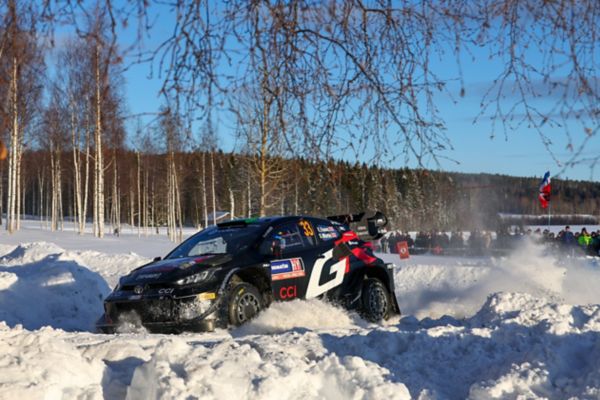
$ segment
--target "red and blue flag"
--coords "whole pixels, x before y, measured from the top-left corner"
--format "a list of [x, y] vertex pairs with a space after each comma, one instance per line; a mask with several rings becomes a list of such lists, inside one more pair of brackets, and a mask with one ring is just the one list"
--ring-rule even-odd
[[540, 184], [539, 189], [539, 198], [540, 204], [543, 209], [547, 208], [549, 204], [551, 192], [551, 185], [550, 174], [548, 170], [544, 176]]

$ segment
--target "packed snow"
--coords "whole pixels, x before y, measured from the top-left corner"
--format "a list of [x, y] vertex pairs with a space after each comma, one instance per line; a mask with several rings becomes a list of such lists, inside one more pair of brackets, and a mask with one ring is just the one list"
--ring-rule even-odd
[[528, 243], [506, 258], [419, 256], [402, 261], [395, 255], [385, 254], [380, 257], [395, 263], [396, 293], [403, 315], [380, 324], [365, 323], [359, 316], [319, 300], [276, 303], [251, 322], [237, 329], [175, 335], [150, 334], [139, 330], [110, 335], [94, 333], [94, 323], [102, 312], [102, 301], [123, 274], [174, 247], [161, 235], [138, 236], [135, 232], [101, 240], [69, 231], [51, 232], [27, 224], [17, 235], [0, 235], [0, 398], [39, 399], [208, 399], [227, 398], [274, 399], [381, 399], [600, 398], [600, 285], [600, 267], [596, 258], [552, 258], [542, 248]]

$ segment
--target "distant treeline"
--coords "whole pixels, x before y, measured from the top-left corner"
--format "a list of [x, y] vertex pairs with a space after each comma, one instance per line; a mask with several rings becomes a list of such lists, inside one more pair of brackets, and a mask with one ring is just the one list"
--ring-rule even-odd
[[[280, 166], [278, 174], [267, 177], [266, 215], [294, 214], [327, 215], [371, 209], [382, 210], [389, 218], [393, 229], [412, 230], [495, 229], [501, 222], [497, 213], [546, 215], [547, 211], [540, 209], [537, 197], [539, 178], [524, 178], [486, 174], [468, 174], [406, 169], [389, 169], [342, 161], [312, 162], [301, 158], [268, 160]], [[235, 217], [258, 216], [260, 176], [255, 169], [256, 160], [250, 156], [217, 151], [210, 153], [194, 152], [176, 153], [172, 156], [164, 154], [146, 154], [117, 149], [106, 149], [105, 193], [105, 219], [117, 228], [123, 222], [142, 227], [165, 226], [168, 222], [168, 213], [175, 209], [183, 226], [203, 226], [213, 218], [213, 211], [229, 213]], [[26, 151], [23, 156], [22, 213], [49, 219], [53, 216], [59, 220], [55, 226], [59, 229], [61, 220], [75, 216], [76, 202], [73, 154], [68, 151], [52, 157], [48, 151]], [[554, 179], [551, 209], [554, 214], [580, 214], [599, 215], [600, 183]], [[0, 162], [2, 207], [5, 211], [7, 170]], [[91, 201], [93, 175], [88, 171], [89, 177], [87, 202]], [[80, 179], [85, 179], [85, 162], [79, 162]], [[168, 185], [168, 179], [175, 179], [177, 183]], [[53, 187], [61, 192], [53, 194]], [[179, 206], [173, 209], [173, 202]]]

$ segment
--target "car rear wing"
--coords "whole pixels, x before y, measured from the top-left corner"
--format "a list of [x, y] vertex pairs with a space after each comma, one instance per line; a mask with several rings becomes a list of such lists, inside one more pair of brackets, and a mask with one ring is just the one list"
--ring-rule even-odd
[[355, 214], [348, 214], [333, 216], [328, 216], [327, 219], [333, 221], [346, 225], [355, 232], [356, 232], [360, 239], [365, 241], [376, 240], [382, 237], [386, 233], [385, 226], [387, 225], [388, 221], [385, 215], [379, 211], [366, 211]]

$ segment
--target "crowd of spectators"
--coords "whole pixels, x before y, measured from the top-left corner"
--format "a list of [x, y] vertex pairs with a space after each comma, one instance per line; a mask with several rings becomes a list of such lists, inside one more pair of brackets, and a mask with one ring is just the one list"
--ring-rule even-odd
[[427, 232], [421, 231], [412, 235], [407, 232], [393, 231], [379, 240], [379, 250], [388, 253], [398, 253], [398, 243], [406, 242], [410, 254], [418, 254], [429, 253], [434, 254], [477, 255], [505, 253], [514, 248], [525, 239], [529, 239], [536, 243], [543, 244], [558, 252], [562, 252], [569, 255], [584, 254], [596, 256], [600, 256], [600, 230], [590, 232], [584, 227], [579, 231], [573, 232], [569, 225], [556, 234], [548, 229], [521, 229], [517, 227], [513, 230], [506, 229], [495, 232], [474, 230], [470, 232], [455, 231], [451, 232], [431, 231]]

